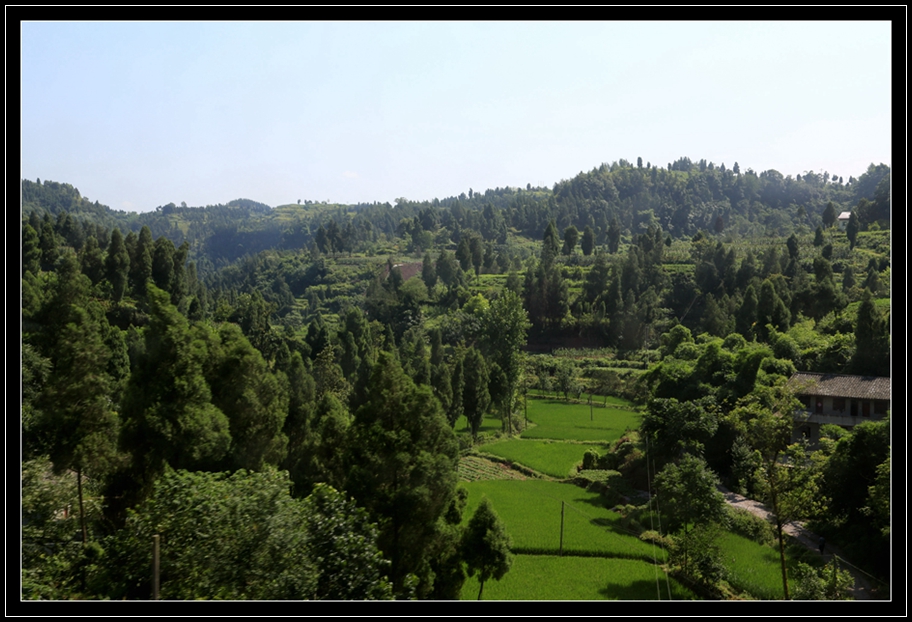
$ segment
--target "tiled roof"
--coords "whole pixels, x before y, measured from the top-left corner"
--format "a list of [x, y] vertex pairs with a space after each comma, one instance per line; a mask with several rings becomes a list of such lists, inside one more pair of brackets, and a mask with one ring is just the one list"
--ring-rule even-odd
[[814, 395], [879, 400], [889, 400], [891, 393], [891, 377], [857, 376], [853, 375], [800, 372], [793, 375], [789, 381], [789, 385], [796, 389], [799, 395]]

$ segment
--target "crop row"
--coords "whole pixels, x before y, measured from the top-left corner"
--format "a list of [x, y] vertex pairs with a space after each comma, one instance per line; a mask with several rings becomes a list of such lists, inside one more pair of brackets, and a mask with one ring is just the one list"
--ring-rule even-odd
[[486, 459], [479, 456], [466, 456], [460, 459], [458, 475], [461, 481], [470, 482], [485, 480], [524, 480], [528, 478], [527, 476], [505, 464]]

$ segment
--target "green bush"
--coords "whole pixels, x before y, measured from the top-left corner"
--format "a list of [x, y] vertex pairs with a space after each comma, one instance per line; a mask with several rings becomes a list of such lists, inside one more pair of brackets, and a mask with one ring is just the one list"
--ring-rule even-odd
[[849, 571], [839, 569], [835, 560], [825, 567], [815, 568], [799, 561], [793, 574], [794, 578], [794, 592], [792, 596], [794, 600], [851, 600], [851, 590], [854, 585], [854, 579]]
[[589, 471], [597, 469], [601, 457], [597, 450], [593, 449], [588, 449], [583, 456], [582, 467], [583, 471]]
[[640, 540], [662, 547], [663, 549], [670, 550], [674, 543], [671, 537], [662, 535], [658, 532], [654, 530], [645, 530], [639, 535]]
[[671, 550], [671, 562], [680, 566], [684, 573], [701, 582], [705, 585], [712, 586], [727, 578], [728, 571], [724, 563], [723, 550], [717, 541], [722, 529], [716, 524], [707, 524], [698, 526], [681, 535], [673, 537], [673, 546]]
[[599, 493], [603, 499], [607, 507], [611, 507], [618, 503], [624, 495], [629, 494], [629, 486], [618, 471], [610, 470], [584, 470], [580, 471], [574, 479], [575, 483], [583, 486], [590, 491]]
[[766, 520], [753, 514], [746, 510], [734, 508], [728, 508], [730, 526], [730, 530], [751, 540], [760, 544], [773, 545], [776, 541], [776, 536], [774, 527]]

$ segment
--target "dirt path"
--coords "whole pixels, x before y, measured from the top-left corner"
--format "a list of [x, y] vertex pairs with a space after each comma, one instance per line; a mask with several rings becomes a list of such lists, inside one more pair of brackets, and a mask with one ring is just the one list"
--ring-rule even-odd
[[[760, 503], [737, 494], [720, 487], [728, 504], [733, 507], [746, 510], [773, 523], [772, 516], [766, 507]], [[816, 551], [818, 550], [819, 536], [811, 532], [798, 522], [789, 522], [783, 528], [785, 532], [810, 549]], [[853, 566], [843, 567], [851, 572], [855, 580], [855, 585], [852, 591], [854, 600], [869, 600], [872, 586], [867, 577], [862, 573], [855, 570]], [[834, 554], [844, 561], [845, 557], [839, 549], [830, 543], [826, 543], [824, 556], [828, 561]]]

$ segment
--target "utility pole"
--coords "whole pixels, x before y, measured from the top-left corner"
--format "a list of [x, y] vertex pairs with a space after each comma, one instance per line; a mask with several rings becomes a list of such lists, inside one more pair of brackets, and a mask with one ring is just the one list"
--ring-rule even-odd
[[560, 539], [559, 552], [559, 556], [562, 557], [563, 543], [564, 519], [564, 509], [565, 503], [563, 500], [561, 503], [561, 518]]
[[153, 535], [153, 587], [152, 600], [159, 600], [160, 584], [160, 535]]

